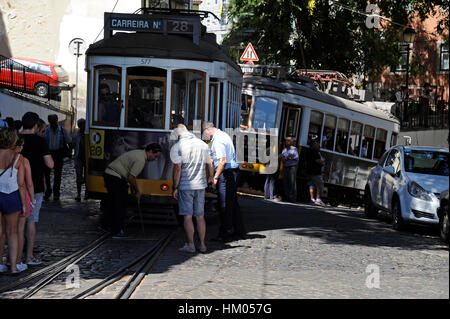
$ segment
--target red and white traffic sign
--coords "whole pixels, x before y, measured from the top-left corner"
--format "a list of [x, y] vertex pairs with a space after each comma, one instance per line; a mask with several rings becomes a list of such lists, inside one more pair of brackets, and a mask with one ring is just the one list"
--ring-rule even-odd
[[240, 60], [245, 61], [259, 61], [259, 59], [251, 43], [249, 43], [244, 51], [244, 52], [240, 58]]

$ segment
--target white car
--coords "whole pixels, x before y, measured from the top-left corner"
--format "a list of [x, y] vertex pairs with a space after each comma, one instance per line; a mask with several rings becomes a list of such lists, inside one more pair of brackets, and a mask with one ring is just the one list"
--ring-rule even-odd
[[439, 197], [441, 192], [447, 190], [449, 186], [448, 149], [428, 147], [402, 146], [395, 146], [386, 152], [375, 167], [371, 169], [365, 190], [365, 213], [367, 217], [375, 217], [380, 209], [391, 213], [393, 229], [401, 230], [408, 223], [415, 223], [439, 225], [438, 209], [440, 205]]

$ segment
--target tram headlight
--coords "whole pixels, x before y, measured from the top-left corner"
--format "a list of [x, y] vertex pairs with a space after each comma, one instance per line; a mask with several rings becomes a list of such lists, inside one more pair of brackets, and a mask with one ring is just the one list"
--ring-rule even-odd
[[169, 189], [169, 185], [165, 184], [161, 184], [160, 187], [162, 191], [168, 191]]
[[245, 168], [243, 169], [247, 168], [247, 164], [242, 164], [242, 168]]

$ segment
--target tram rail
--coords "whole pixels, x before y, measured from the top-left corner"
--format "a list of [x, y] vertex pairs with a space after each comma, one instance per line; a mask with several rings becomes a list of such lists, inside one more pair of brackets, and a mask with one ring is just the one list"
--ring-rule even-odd
[[72, 298], [73, 299], [83, 299], [96, 294], [110, 286], [132, 272], [133, 267], [138, 267], [131, 275], [131, 278], [124, 284], [119, 292], [115, 295], [114, 299], [128, 299], [136, 289], [144, 278], [149, 272], [163, 252], [166, 247], [171, 241], [175, 235], [175, 231], [172, 231], [160, 237], [154, 245], [148, 249], [145, 253], [138, 257], [103, 280], [83, 291]]
[[55, 278], [65, 270], [68, 266], [77, 262], [85, 257], [106, 242], [110, 235], [109, 233], [105, 233], [93, 242], [87, 246], [53, 264], [39, 270], [6, 286], [0, 288], [0, 294], [6, 292], [30, 282], [35, 279], [46, 274], [35, 286], [24, 295], [23, 294], [22, 298], [27, 298], [33, 295], [45, 286], [49, 282]]

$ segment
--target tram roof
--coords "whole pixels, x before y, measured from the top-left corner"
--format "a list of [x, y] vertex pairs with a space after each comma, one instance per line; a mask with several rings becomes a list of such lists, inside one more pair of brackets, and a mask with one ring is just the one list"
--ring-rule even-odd
[[312, 99], [328, 104], [365, 114], [391, 121], [399, 123], [395, 117], [384, 111], [376, 109], [368, 105], [336, 96], [328, 94], [294, 82], [286, 80], [276, 80], [272, 78], [256, 76], [249, 77], [244, 77], [243, 82], [243, 88], [251, 88], [263, 90], [273, 91], [281, 93], [286, 93], [303, 96]]
[[195, 60], [208, 62], [217, 61], [226, 63], [231, 66], [240, 73], [242, 73], [240, 68], [220, 47], [216, 42], [214, 34], [203, 33], [197, 46], [189, 36], [140, 32], [133, 33], [117, 32], [111, 38], [101, 40], [90, 45], [85, 55], [96, 56], [114, 56], [137, 57], [149, 57], [169, 59]]

